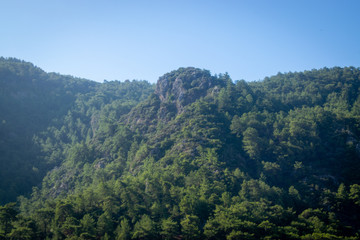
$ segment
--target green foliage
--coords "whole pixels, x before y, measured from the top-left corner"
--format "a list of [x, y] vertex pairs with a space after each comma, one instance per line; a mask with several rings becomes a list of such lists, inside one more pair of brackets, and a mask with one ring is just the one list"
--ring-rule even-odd
[[155, 238], [155, 227], [154, 223], [150, 218], [148, 215], [143, 215], [139, 221], [134, 225], [134, 229], [132, 238], [135, 239], [151, 239]]
[[182, 219], [180, 223], [181, 225], [181, 231], [184, 238], [185, 239], [189, 240], [190, 239], [199, 239], [201, 238], [201, 234], [200, 230], [199, 225], [200, 222], [198, 217], [193, 215], [185, 215], [184, 219]]
[[119, 240], [127, 240], [131, 239], [131, 228], [127, 219], [123, 219], [122, 221], [121, 219], [120, 225], [117, 227], [116, 232], [116, 239]]
[[160, 234], [162, 235], [162, 238], [167, 239], [174, 239], [179, 233], [179, 228], [178, 223], [174, 221], [170, 218], [166, 219], [163, 219], [161, 225], [161, 230]]
[[12, 230], [13, 228], [13, 224], [14, 220], [16, 220], [17, 211], [14, 209], [15, 203], [9, 203], [4, 206], [0, 206], [0, 236], [3, 237], [7, 236]]
[[[102, 84], [44, 72], [28, 63], [12, 59], [0, 59], [1, 109], [5, 114], [0, 123], [1, 143], [0, 198], [4, 202], [27, 191], [15, 187], [26, 178], [31, 187], [42, 180], [38, 188], [34, 188], [31, 196], [20, 197], [18, 205], [8, 204], [0, 207], [0, 239], [317, 239], [355, 239], [359, 238], [360, 194], [360, 127], [359, 105], [360, 69], [351, 67], [314, 70], [297, 73], [279, 74], [258, 82], [232, 81], [228, 74], [212, 76], [209, 71], [193, 68], [182, 68], [160, 77], [156, 87], [144, 81], [106, 82]], [[9, 177], [17, 170], [20, 178]], [[44, 116], [34, 123], [35, 116]], [[30, 130], [24, 127], [28, 121]]]

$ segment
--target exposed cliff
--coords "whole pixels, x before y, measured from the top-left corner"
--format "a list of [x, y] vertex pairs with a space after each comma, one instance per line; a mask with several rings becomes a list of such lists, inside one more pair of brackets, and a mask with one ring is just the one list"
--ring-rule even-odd
[[185, 111], [185, 107], [213, 92], [212, 90], [218, 86], [224, 86], [225, 82], [216, 77], [211, 75], [210, 71], [192, 67], [180, 68], [177, 70], [167, 73], [158, 79], [158, 80], [154, 94], [150, 96], [149, 101], [143, 103], [134, 109], [127, 117], [127, 123], [132, 126], [130, 127], [145, 130], [149, 130], [153, 129], [153, 125], [159, 122], [167, 123], [172, 119]]
[[184, 111], [184, 107], [202, 97], [206, 96], [209, 89], [215, 86], [218, 82], [216, 78], [212, 76], [209, 71], [190, 67], [188, 68], [181, 68], [176, 71], [170, 72], [159, 78], [157, 84], [155, 93], [157, 94], [160, 99], [162, 103], [166, 104], [175, 105], [178, 114]]

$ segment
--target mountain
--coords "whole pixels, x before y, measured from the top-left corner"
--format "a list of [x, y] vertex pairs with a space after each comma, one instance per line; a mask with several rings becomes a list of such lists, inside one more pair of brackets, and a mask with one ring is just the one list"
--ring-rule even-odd
[[45, 162], [39, 159], [41, 151], [33, 141], [34, 135], [46, 130], [51, 125], [53, 120], [67, 114], [76, 98], [76, 94], [93, 91], [97, 84], [93, 82], [68, 76], [63, 76], [56, 74], [48, 74], [32, 64], [15, 59], [8, 59], [0, 58], [0, 83], [1, 87], [0, 100], [0, 119], [1, 123], [0, 128], [1, 137], [0, 142], [0, 202], [14, 201], [18, 195], [30, 192], [32, 187], [40, 182], [45, 173], [48, 169]]
[[[359, 239], [360, 193], [360, 123], [360, 69], [352, 67], [313, 70], [297, 73], [278, 74], [258, 82], [232, 81], [228, 73], [213, 77], [208, 70], [189, 67], [173, 71], [161, 76], [155, 86], [143, 81], [108, 82], [100, 83], [58, 75], [61, 83], [68, 87], [67, 81], [74, 81], [71, 90], [64, 90], [60, 87], [44, 99], [54, 96], [64, 97], [63, 93], [73, 93], [67, 104], [61, 105], [66, 110], [51, 114], [50, 109], [39, 115], [51, 121], [39, 121], [28, 140], [37, 150], [30, 153], [22, 152], [23, 158], [16, 158], [19, 163], [28, 163], [27, 155], [33, 154], [36, 164], [43, 164], [41, 182], [34, 181], [31, 195], [19, 197], [17, 203], [7, 203], [0, 208], [0, 236], [5, 239], [220, 239]], [[14, 64], [23, 64], [42, 73], [45, 79], [55, 75], [43, 72], [31, 64], [11, 59], [1, 59], [7, 67], [0, 69], [4, 72]], [[15, 105], [14, 99], [3, 97], [15, 106], [13, 110], [22, 112], [21, 104]], [[26, 87], [29, 96], [36, 90]], [[11, 131], [4, 124], [1, 131]], [[31, 104], [40, 105], [40, 100]]]
[[[108, 111], [120, 101], [121, 105], [116, 114], [121, 114], [143, 99], [142, 93], [146, 96], [152, 87], [146, 82], [109, 82], [102, 84], [88, 80], [51, 73], [47, 73], [30, 63], [11, 58], [10, 59], [0, 58], [0, 122], [0, 180], [0, 203], [16, 200], [17, 196], [30, 193], [33, 186], [39, 185], [47, 171], [62, 162], [62, 152], [63, 145], [86, 140], [86, 136], [91, 135], [89, 128], [99, 122], [95, 115], [101, 108]], [[47, 157], [43, 152], [52, 152]], [[53, 141], [57, 143], [48, 142]]]

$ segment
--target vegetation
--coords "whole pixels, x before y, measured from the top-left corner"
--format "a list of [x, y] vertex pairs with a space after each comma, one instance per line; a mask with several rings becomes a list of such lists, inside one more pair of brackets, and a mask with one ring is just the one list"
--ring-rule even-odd
[[0, 239], [360, 239], [360, 233], [360, 112], [360, 69], [354, 67], [323, 69], [294, 73], [279, 74], [259, 82], [232, 81], [228, 74], [212, 76], [209, 71], [193, 68], [180, 68], [159, 78], [156, 87], [144, 81], [135, 81], [95, 83], [87, 80], [43, 72], [31, 64], [14, 59], [0, 59], [1, 102], [0, 151], [1, 176]]

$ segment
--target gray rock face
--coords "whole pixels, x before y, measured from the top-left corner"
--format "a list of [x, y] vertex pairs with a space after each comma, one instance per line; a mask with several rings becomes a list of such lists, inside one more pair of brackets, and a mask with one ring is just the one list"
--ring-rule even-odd
[[177, 113], [181, 113], [186, 105], [190, 104], [198, 99], [207, 95], [208, 89], [214, 86], [214, 80], [209, 71], [190, 67], [188, 68], [181, 68], [176, 71], [171, 72], [159, 78], [156, 88], [155, 93], [159, 98], [161, 102], [168, 105], [172, 105], [176, 107]]
[[166, 124], [177, 116], [185, 111], [185, 107], [206, 96], [214, 93], [214, 89], [222, 82], [216, 77], [211, 75], [209, 71], [191, 67], [187, 68], [179, 68], [179, 69], [168, 73], [159, 78], [154, 94], [149, 97], [148, 101], [144, 102], [135, 108], [126, 116], [124, 121], [129, 125], [131, 129], [141, 129], [142, 132], [153, 131], [158, 123]]

